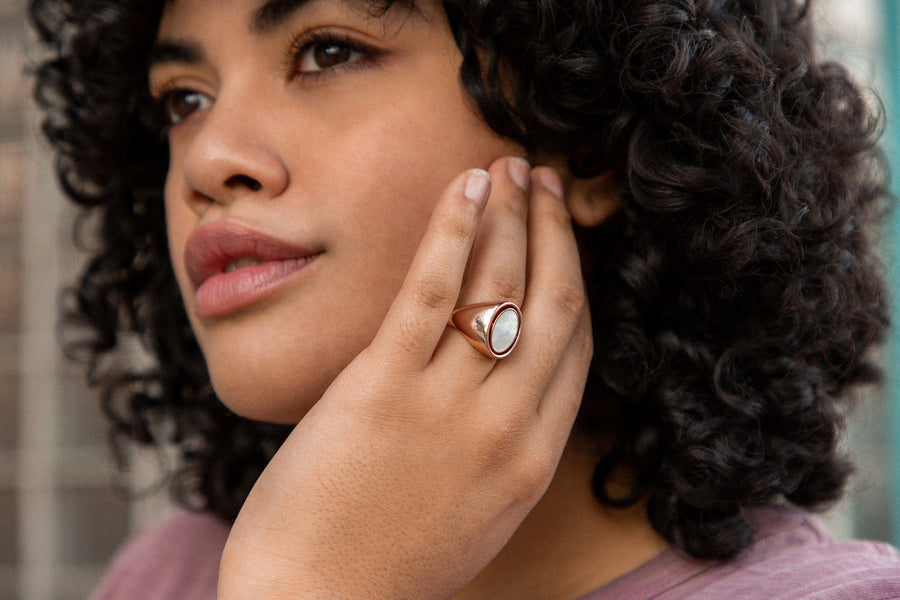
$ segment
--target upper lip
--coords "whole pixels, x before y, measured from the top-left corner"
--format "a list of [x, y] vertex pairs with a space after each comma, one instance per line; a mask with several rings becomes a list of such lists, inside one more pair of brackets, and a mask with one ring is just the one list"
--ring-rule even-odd
[[197, 227], [187, 238], [184, 253], [184, 262], [187, 274], [195, 288], [211, 277], [223, 272], [229, 263], [242, 258], [252, 258], [261, 262], [286, 260], [304, 258], [319, 253], [316, 250], [292, 243], [258, 231], [231, 219], [225, 219]]

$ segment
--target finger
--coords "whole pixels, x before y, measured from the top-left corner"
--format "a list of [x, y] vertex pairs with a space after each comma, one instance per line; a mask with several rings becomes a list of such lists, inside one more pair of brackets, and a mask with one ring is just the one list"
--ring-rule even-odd
[[526, 160], [516, 157], [505, 157], [493, 163], [489, 171], [492, 178], [492, 189], [489, 202], [484, 211], [470, 261], [469, 272], [459, 298], [460, 305], [484, 302], [513, 301], [520, 305], [524, 296], [527, 243], [528, 191], [531, 184], [530, 166]]
[[557, 173], [548, 167], [533, 170], [533, 190], [529, 208], [527, 288], [522, 308], [523, 318], [521, 338], [514, 356], [516, 360], [530, 365], [530, 375], [547, 382], [554, 372], [585, 309], [586, 299], [578, 250], [569, 213], [561, 196], [562, 184]]
[[491, 177], [485, 170], [473, 169], [461, 174], [449, 185], [436, 206], [406, 277], [373, 342], [372, 347], [385, 346], [386, 356], [394, 356], [414, 368], [426, 366], [445, 329], [452, 309], [456, 304], [466, 266], [476, 235], [481, 214], [491, 189]]
[[581, 404], [593, 353], [593, 341], [589, 311], [586, 305], [558, 365], [543, 394], [538, 409], [539, 430], [547, 450], [560, 455], [569, 436]]
[[[505, 157], [494, 162], [491, 166], [492, 188], [490, 198], [480, 222], [478, 232], [469, 263], [469, 270], [460, 294], [457, 307], [486, 302], [495, 303], [510, 301], [521, 305], [524, 295], [526, 276], [528, 202], [527, 195], [531, 182], [530, 165], [523, 159], [515, 157]], [[447, 354], [453, 357], [466, 356], [479, 364], [490, 367], [492, 363], [457, 334], [447, 339]]]

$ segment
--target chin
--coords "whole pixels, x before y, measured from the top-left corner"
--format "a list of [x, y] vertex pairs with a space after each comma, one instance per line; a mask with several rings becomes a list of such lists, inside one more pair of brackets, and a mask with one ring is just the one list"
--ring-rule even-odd
[[253, 420], [277, 424], [294, 425], [300, 422], [307, 413], [324, 393], [327, 388], [327, 382], [301, 381], [293, 381], [290, 387], [277, 385], [271, 378], [242, 377], [236, 382], [234, 377], [218, 376], [211, 368], [211, 378], [216, 395], [225, 406], [239, 416]]
[[[305, 312], [292, 306], [287, 310], [272, 310], [217, 322], [214, 327], [201, 327], [198, 337], [213, 387], [219, 399], [233, 412], [245, 418], [279, 424], [297, 424], [324, 394], [334, 380], [375, 335], [375, 330], [358, 329], [342, 332], [335, 327], [307, 328], [296, 316]], [[318, 341], [310, 344], [310, 338]], [[324, 332], [335, 332], [327, 336]]]

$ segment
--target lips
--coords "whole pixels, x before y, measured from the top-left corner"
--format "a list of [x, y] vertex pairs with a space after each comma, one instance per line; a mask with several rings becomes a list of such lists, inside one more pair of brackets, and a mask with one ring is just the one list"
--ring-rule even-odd
[[196, 290], [194, 310], [197, 316], [205, 318], [218, 317], [246, 307], [263, 299], [287, 282], [304, 272], [322, 250], [300, 246], [251, 229], [229, 218], [196, 228], [187, 239], [184, 254], [184, 263], [189, 278]]

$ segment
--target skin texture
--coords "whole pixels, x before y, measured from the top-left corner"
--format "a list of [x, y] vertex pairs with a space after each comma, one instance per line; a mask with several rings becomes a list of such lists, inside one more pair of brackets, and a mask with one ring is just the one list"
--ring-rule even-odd
[[[609, 515], [592, 499], [588, 485], [593, 461], [568, 438], [579, 405], [592, 351], [590, 322], [570, 216], [589, 226], [604, 220], [618, 205], [602, 178], [571, 188], [566, 208], [562, 178], [550, 168], [531, 169], [518, 148], [493, 133], [472, 110], [457, 80], [460, 56], [437, 5], [424, 3], [411, 12], [396, 7], [377, 20], [350, 3], [313, 2], [265, 32], [253, 27], [253, 7], [237, 1], [188, 0], [167, 4], [157, 42], [191, 51], [157, 63], [150, 71], [151, 90], [179, 116], [169, 131], [171, 155], [165, 194], [168, 232], [177, 279], [218, 395], [236, 412], [256, 419], [299, 424], [264, 472], [239, 515], [223, 556], [219, 597], [389, 598], [516, 597], [573, 598], [638, 565], [664, 547], [638, 510]], [[219, 315], [197, 315], [195, 289], [182, 258], [192, 231], [227, 220], [315, 250], [319, 254], [306, 268], [257, 302]], [[523, 337], [513, 356], [500, 362], [486, 359], [445, 324], [454, 306], [487, 300], [519, 302], [524, 312]], [[376, 48], [374, 61], [357, 54], [315, 77], [308, 69], [319, 67], [309, 53], [290, 63], [284, 58], [294, 36], [311, 31], [336, 32]], [[617, 539], [610, 553], [595, 540]]]
[[[591, 464], [573, 443], [565, 448], [590, 356], [591, 345], [575, 244], [564, 203], [550, 191], [560, 185], [552, 171], [538, 169], [527, 213], [513, 211], [523, 195], [498, 196], [512, 227], [509, 236], [495, 236], [475, 251], [474, 258], [494, 256], [527, 231], [530, 264], [517, 272], [520, 282], [528, 272], [529, 285], [521, 302], [528, 308], [523, 323], [531, 337], [522, 340], [514, 355], [498, 363], [474, 354], [458, 337], [445, 337], [445, 321], [454, 304], [478, 226], [478, 212], [460, 192], [467, 173], [451, 184], [434, 215], [408, 275], [376, 338], [340, 375], [293, 432], [262, 475], [237, 519], [222, 560], [219, 597], [400, 598], [574, 598], [637, 566], [665, 547], [637, 511], [613, 515], [599, 509], [587, 486]], [[476, 287], [498, 295], [515, 284], [470, 278], [461, 293]], [[413, 341], [401, 333], [420, 331]], [[616, 540], [614, 544], [597, 544], [598, 539]]]
[[[166, 187], [169, 239], [176, 275], [218, 396], [233, 410], [250, 418], [285, 423], [297, 422], [345, 365], [371, 340], [402, 281], [435, 202], [449, 182], [466, 167], [488, 167], [495, 158], [516, 152], [516, 147], [493, 134], [471, 110], [457, 81], [459, 55], [448, 30], [434, 10], [424, 15], [396, 9], [382, 19], [374, 19], [350, 5], [315, 2], [268, 35], [234, 35], [234, 19], [246, 23], [250, 11], [241, 6], [236, 10], [210, 2], [175, 2], [164, 14], [158, 39], [201, 44], [209, 60], [195, 64], [165, 63], [151, 70], [150, 83], [155, 96], [172, 87], [185, 87], [215, 98], [213, 110], [200, 110], [170, 129], [171, 162]], [[288, 241], [323, 250], [300, 284], [284, 289], [239, 314], [204, 320], [194, 314], [194, 291], [181, 260], [186, 238], [196, 226], [227, 218]], [[326, 28], [379, 44], [380, 62], [355, 68], [353, 64], [317, 81], [289, 75], [285, 62], [287, 43], [297, 29]], [[246, 185], [228, 183], [235, 174], [255, 179], [262, 187], [254, 193]], [[210, 13], [239, 14], [230, 18], [208, 18]]]
[[[592, 487], [595, 499], [608, 506], [646, 504], [647, 516], [659, 534], [696, 559], [727, 560], [751, 543], [755, 528], [746, 507], [787, 502], [809, 509], [821, 509], [841, 497], [851, 469], [840, 440], [855, 387], [880, 377], [875, 347], [884, 335], [890, 306], [873, 234], [892, 204], [877, 140], [883, 125], [876, 106], [842, 66], [819, 60], [806, 0], [768, 0], [724, 3], [711, 0], [628, 0], [510, 3], [506, 0], [449, 0], [441, 3], [463, 58], [458, 80], [490, 129], [526, 147], [533, 164], [565, 165], [581, 178], [607, 174], [613, 197], [594, 181], [565, 177], [567, 207], [578, 224], [616, 212], [599, 227], [576, 228], [596, 344], [575, 430], [594, 444]], [[47, 112], [41, 128], [56, 150], [56, 173], [69, 197], [83, 210], [77, 229], [78, 240], [91, 240], [91, 258], [62, 302], [66, 353], [83, 363], [109, 420], [118, 457], [127, 457], [133, 444], [163, 453], [177, 500], [234, 521], [259, 475], [293, 427], [235, 417], [217, 398], [175, 280], [166, 235], [163, 189], [170, 155], [161, 111], [146, 89], [148, 54], [168, 0], [29, 0], [30, 17], [48, 52], [36, 69], [36, 100]], [[290, 397], [278, 408], [273, 382], [264, 359], [251, 371], [240, 354], [259, 341], [235, 334], [215, 375], [220, 390], [235, 372], [248, 393], [230, 394], [229, 402], [247, 414], [269, 409], [273, 420], [305, 410]], [[281, 68], [246, 53], [241, 63], [296, 84], [291, 68], [310, 59], [290, 56], [289, 45], [305, 26], [291, 22], [278, 52]], [[186, 117], [194, 105], [221, 116], [230, 103], [198, 91], [180, 95], [165, 92], [169, 110]], [[259, 85], [240, 96], [241, 112], [211, 129], [241, 124], [278, 91]], [[326, 314], [338, 327], [305, 344], [331, 348], [350, 328], [334, 314], [357, 310], [347, 303]], [[229, 35], [239, 44], [247, 32], [270, 33], [281, 25], [251, 29], [245, 15], [230, 14]], [[286, 365], [304, 383], [319, 372], [318, 357]], [[360, 57], [339, 46], [319, 56], [334, 66]], [[501, 192], [488, 205], [477, 239], [487, 238]], [[262, 191], [262, 182], [240, 173], [229, 188]], [[215, 29], [218, 6], [206, 4], [197, 27]], [[139, 340], [153, 361], [132, 364], [132, 340]], [[284, 327], [268, 332], [289, 340], [297, 322], [282, 319]], [[443, 26], [428, 3], [420, 8], [430, 24]], [[601, 201], [583, 208], [584, 183]], [[288, 134], [300, 145], [315, 122]], [[392, 0], [369, 0], [373, 12], [395, 4]], [[341, 70], [316, 83], [345, 81]], [[375, 97], [373, 90], [358, 84], [353, 92]], [[342, 105], [335, 101], [322, 108], [325, 116]], [[299, 0], [279, 0], [272, 6], [287, 8]], [[334, 8], [357, 8], [357, 4], [338, 0]], [[266, 148], [284, 127], [261, 140]], [[236, 75], [231, 62], [217, 75]], [[193, 315], [211, 323], [210, 309]], [[205, 56], [224, 68], [217, 51]]]

